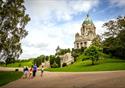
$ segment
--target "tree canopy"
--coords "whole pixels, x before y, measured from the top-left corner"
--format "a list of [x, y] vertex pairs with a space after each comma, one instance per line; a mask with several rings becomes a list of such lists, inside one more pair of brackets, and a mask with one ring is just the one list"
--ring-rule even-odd
[[93, 65], [98, 61], [102, 50], [100, 50], [102, 49], [96, 46], [92, 46], [94, 45], [91, 46], [85, 50], [84, 55], [86, 56], [82, 59], [84, 60], [89, 59], [92, 61], [92, 65]]
[[109, 32], [104, 32], [106, 33], [102, 34], [106, 36], [104, 42], [103, 40], [103, 44], [104, 52], [109, 53], [110, 52], [113, 56], [117, 56], [121, 58], [125, 58], [125, 16], [119, 16], [117, 19], [113, 20], [110, 21], [104, 24], [104, 25], [108, 31]]
[[11, 59], [19, 58], [20, 54], [22, 53], [21, 42], [21, 41], [28, 33], [25, 29], [26, 24], [30, 21], [30, 19], [29, 15], [25, 13], [26, 8], [25, 8], [24, 4], [24, 0], [0, 0], [0, 59], [2, 59], [8, 61], [13, 60]]

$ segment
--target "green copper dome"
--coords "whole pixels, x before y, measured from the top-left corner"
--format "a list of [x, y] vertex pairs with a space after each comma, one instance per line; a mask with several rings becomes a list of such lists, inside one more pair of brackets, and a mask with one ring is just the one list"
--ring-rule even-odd
[[87, 16], [84, 21], [83, 24], [93, 24], [92, 20], [87, 13]]

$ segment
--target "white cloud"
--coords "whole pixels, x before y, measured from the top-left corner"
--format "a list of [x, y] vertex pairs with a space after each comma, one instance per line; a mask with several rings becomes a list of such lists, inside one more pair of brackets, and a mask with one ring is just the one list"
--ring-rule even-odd
[[110, 0], [110, 2], [112, 5], [119, 6], [120, 7], [125, 6], [125, 0]]
[[102, 27], [103, 25], [106, 21], [95, 21], [95, 24], [94, 22], [96, 29], [96, 34], [100, 34], [100, 35], [104, 33], [106, 30], [106, 29]]
[[85, 11], [83, 12], [87, 12], [93, 8], [97, 6], [98, 6], [99, 2], [99, 0], [80, 0], [76, 2], [75, 0], [71, 2], [71, 6], [73, 9], [74, 10], [78, 12], [79, 11], [80, 12]]
[[99, 0], [72, 0], [68, 2], [68, 0], [28, 0], [30, 1], [26, 0], [25, 7], [26, 5], [27, 11], [28, 13], [34, 17], [32, 18], [39, 19], [39, 16], [41, 20], [45, 21], [50, 20], [48, 21], [53, 20], [54, 17], [57, 21], [63, 21], [61, 20], [66, 21], [71, 20], [73, 16], [71, 15], [78, 14], [78, 12], [87, 12], [93, 8], [94, 7], [98, 6], [99, 2]]
[[29, 35], [24, 39], [23, 38], [22, 44], [23, 52], [24, 52], [21, 56], [20, 58], [23, 58], [36, 57], [42, 54], [49, 55], [49, 54], [53, 54], [55, 53], [55, 49], [56, 49], [58, 45], [62, 48], [72, 48], [74, 47], [73, 42], [74, 44], [74, 35], [75, 33], [80, 31], [81, 23], [79, 22], [68, 22], [59, 26], [49, 26], [43, 25], [39, 27], [35, 27], [30, 29], [31, 28], [27, 28], [31, 31], [29, 31]]

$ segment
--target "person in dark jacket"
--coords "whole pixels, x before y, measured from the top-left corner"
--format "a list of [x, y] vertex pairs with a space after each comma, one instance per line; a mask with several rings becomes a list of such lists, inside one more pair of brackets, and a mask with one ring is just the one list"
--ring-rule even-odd
[[37, 76], [36, 75], [37, 70], [37, 66], [36, 63], [33, 67], [33, 77]]

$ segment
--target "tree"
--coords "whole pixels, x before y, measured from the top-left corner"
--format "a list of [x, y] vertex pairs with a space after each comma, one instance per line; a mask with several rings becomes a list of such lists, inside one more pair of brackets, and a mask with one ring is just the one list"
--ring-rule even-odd
[[117, 25], [117, 21], [115, 20], [110, 20], [110, 21], [103, 24], [103, 28], [104, 27], [108, 30], [102, 35], [105, 37], [116, 37], [116, 36], [119, 32], [119, 26]]
[[87, 47], [83, 47], [80, 49], [76, 49], [72, 48], [71, 54], [74, 58], [74, 61], [76, 61], [79, 56], [83, 54], [86, 48]]
[[103, 35], [107, 36], [106, 37], [104, 41], [103, 42], [103, 47], [104, 49], [102, 50], [106, 53], [110, 53], [114, 56], [120, 57], [121, 58], [125, 58], [125, 36], [124, 38], [125, 34], [125, 16], [119, 16], [117, 19], [110, 21], [104, 24], [104, 25], [108, 31], [107, 33], [106, 31]]
[[101, 51], [102, 51], [101, 48], [95, 46], [91, 46], [85, 50], [84, 54], [86, 57], [82, 60], [86, 59], [90, 59], [92, 61], [92, 65], [94, 65], [99, 59]]
[[60, 49], [59, 52], [58, 52], [54, 55], [63, 55], [67, 53], [70, 53], [71, 52], [69, 48], [67, 49]]
[[20, 58], [19, 57], [22, 52], [21, 43], [21, 39], [23, 39], [28, 33], [25, 29], [26, 24], [30, 21], [29, 15], [27, 14], [25, 14], [25, 9], [26, 11], [24, 4], [23, 5], [24, 1], [25, 0], [0, 0], [0, 59], [2, 59], [8, 62], [9, 61], [10, 61], [16, 58]]
[[34, 58], [34, 64], [35, 64], [39, 67], [43, 61], [44, 63], [45, 61], [47, 56], [42, 55], [38, 56], [35, 60]]
[[106, 28], [107, 31], [102, 35], [108, 38], [111, 37], [115, 37], [119, 34], [121, 30], [125, 30], [125, 16], [119, 16], [117, 19], [113, 20], [111, 20], [103, 24], [103, 27]]
[[54, 55], [51, 55], [49, 56], [50, 60], [50, 64], [52, 68], [53, 63], [54, 65], [55, 59], [56, 57]]
[[93, 39], [92, 44], [93, 45], [99, 47], [101, 47], [101, 37], [98, 35]]

